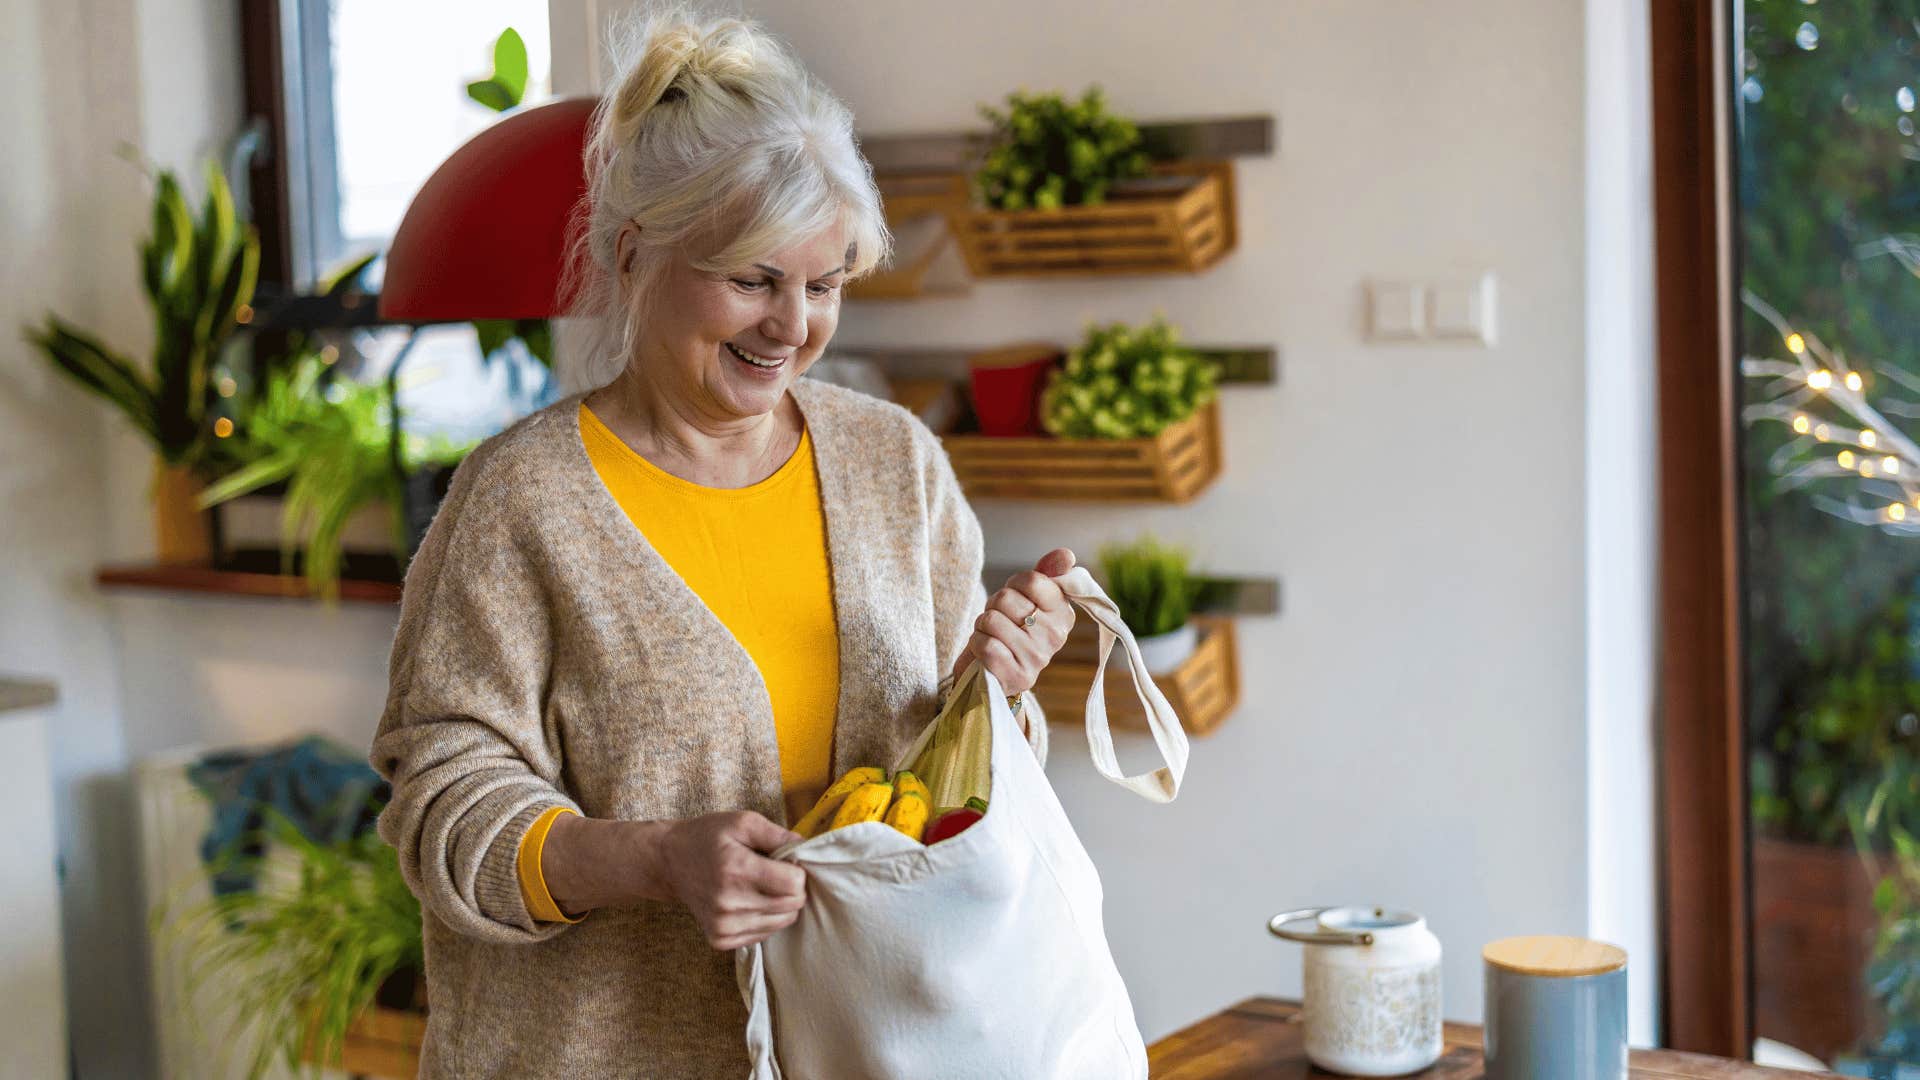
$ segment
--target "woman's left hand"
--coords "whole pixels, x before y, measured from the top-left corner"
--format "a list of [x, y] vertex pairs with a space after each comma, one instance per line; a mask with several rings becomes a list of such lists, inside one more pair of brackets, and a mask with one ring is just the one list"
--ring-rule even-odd
[[1033, 570], [1015, 575], [989, 598], [985, 611], [975, 620], [974, 631], [955, 668], [956, 674], [975, 658], [998, 679], [1007, 694], [1018, 694], [1033, 687], [1039, 674], [1063, 645], [1075, 621], [1074, 610], [1053, 578], [1066, 573], [1076, 564], [1073, 551], [1060, 547], [1042, 557]]

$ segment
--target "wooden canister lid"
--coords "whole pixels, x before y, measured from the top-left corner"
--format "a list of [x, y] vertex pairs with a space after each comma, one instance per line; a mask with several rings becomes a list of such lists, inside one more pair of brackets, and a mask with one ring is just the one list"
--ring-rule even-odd
[[1551, 977], [1580, 977], [1607, 973], [1623, 968], [1627, 961], [1626, 952], [1618, 946], [1582, 938], [1562, 936], [1524, 936], [1504, 939], [1485, 945], [1482, 958], [1488, 963], [1504, 969], [1522, 974]]

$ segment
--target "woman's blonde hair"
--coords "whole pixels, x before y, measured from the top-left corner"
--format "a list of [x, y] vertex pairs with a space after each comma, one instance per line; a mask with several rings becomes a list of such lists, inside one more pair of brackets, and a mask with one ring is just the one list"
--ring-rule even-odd
[[[615, 77], [592, 117], [586, 151], [588, 190], [573, 219], [567, 287], [576, 296], [570, 311], [588, 316], [580, 382], [596, 387], [612, 380], [625, 366], [647, 292], [670, 260], [683, 251], [698, 270], [736, 272], [826, 228], [845, 226], [855, 252], [848, 282], [885, 261], [892, 246], [870, 167], [857, 149], [851, 111], [804, 69], [781, 42], [752, 20], [708, 13], [684, 2], [646, 4], [615, 24], [608, 39]], [[617, 238], [628, 221], [640, 226], [637, 272], [626, 282], [615, 264]], [[713, 250], [692, 250], [697, 241]]]

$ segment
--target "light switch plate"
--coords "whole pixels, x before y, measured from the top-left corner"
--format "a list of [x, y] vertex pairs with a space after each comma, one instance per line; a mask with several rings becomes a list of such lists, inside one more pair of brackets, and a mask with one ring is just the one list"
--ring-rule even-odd
[[1431, 291], [1429, 321], [1434, 338], [1475, 341], [1490, 346], [1495, 343], [1495, 279], [1491, 273], [1485, 273], [1476, 278], [1447, 281], [1436, 284]]
[[1371, 282], [1369, 286], [1370, 310], [1370, 338], [1374, 340], [1413, 340], [1424, 336], [1426, 330], [1427, 308], [1424, 285], [1404, 282]]

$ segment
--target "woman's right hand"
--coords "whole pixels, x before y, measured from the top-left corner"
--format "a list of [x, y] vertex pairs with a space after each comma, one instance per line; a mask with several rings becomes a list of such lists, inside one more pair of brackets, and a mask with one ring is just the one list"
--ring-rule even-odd
[[660, 872], [674, 897], [691, 911], [713, 949], [724, 951], [755, 944], [795, 921], [805, 902], [806, 873], [798, 866], [766, 857], [774, 849], [802, 838], [753, 811], [716, 813], [672, 823], [661, 837]]

